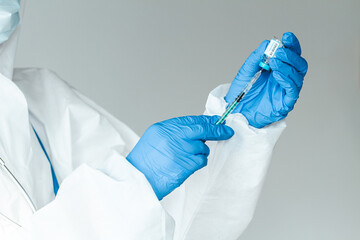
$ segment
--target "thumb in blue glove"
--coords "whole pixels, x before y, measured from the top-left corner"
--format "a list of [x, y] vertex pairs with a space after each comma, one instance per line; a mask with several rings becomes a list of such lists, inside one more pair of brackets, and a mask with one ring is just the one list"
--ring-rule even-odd
[[[274, 58], [270, 59], [270, 71], [264, 71], [252, 88], [245, 96], [237, 107], [232, 111], [235, 113], [242, 113], [247, 119], [250, 125], [257, 128], [261, 128], [286, 117], [293, 108], [298, 98], [308, 66], [306, 60], [301, 57], [301, 49], [299, 41], [293, 33], [288, 32], [283, 34], [282, 40], [284, 47], [277, 50]], [[262, 59], [263, 54], [269, 42], [266, 40], [249, 56], [241, 68], [233, 81], [225, 98], [227, 103], [231, 103], [260, 68], [259, 64]]]
[[137, 144], [127, 157], [127, 160], [136, 168], [143, 173], [151, 185], [157, 197], [160, 200], [182, 184], [186, 179], [196, 171], [207, 165], [207, 160], [210, 150], [204, 142], [208, 140], [226, 140], [232, 137], [234, 132], [231, 128], [225, 125], [217, 125], [215, 124], [219, 118], [218, 116], [187, 116], [172, 119], [157, 123], [148, 128]]

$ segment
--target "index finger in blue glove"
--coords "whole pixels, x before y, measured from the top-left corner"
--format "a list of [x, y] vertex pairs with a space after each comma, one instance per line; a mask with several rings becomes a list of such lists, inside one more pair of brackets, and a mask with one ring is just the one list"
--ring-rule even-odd
[[180, 141], [175, 144], [172, 144], [175, 146], [173, 146], [174, 148], [178, 147], [177, 143], [178, 144], [181, 146], [184, 151], [191, 155], [203, 155], [207, 156], [210, 154], [210, 150], [208, 146], [201, 140], [194, 140], [188, 141], [188, 139], [184, 140], [177, 140]]
[[173, 123], [177, 125], [178, 126], [186, 126], [196, 124], [215, 124], [219, 118], [219, 116], [197, 115], [199, 116], [193, 115], [195, 116], [186, 116], [173, 118], [166, 121], [168, 123]]
[[292, 50], [299, 55], [301, 55], [301, 48], [300, 43], [297, 37], [291, 32], [287, 32], [283, 34], [282, 41], [285, 47]]
[[272, 75], [279, 85], [285, 90], [284, 103], [288, 109], [287, 110], [287, 111], [292, 110], [299, 96], [300, 90], [300, 88], [296, 86], [296, 85], [293, 80], [279, 71], [272, 71]]
[[189, 171], [189, 174], [191, 174], [194, 172], [207, 165], [207, 158], [208, 156], [201, 154], [197, 154], [199, 155], [188, 155], [190, 156], [182, 155], [177, 157], [177, 159], [176, 163], [180, 165], [183, 169]]
[[232, 137], [234, 133], [233, 129], [227, 126], [222, 124], [216, 125], [216, 122], [219, 118], [219, 116], [208, 116], [202, 115], [204, 116], [188, 116], [187, 122], [188, 120], [193, 124], [186, 125], [183, 131], [185, 136], [190, 139], [207, 141], [208, 140], [226, 140]]
[[290, 79], [293, 80], [297, 87], [301, 89], [303, 82], [304, 76], [300, 73], [293, 67], [287, 64], [276, 58], [271, 58], [269, 62], [270, 66], [270, 67], [273, 71], [277, 71], [281, 72], [285, 75]]
[[193, 170], [195, 170], [195, 171], [200, 169], [206, 166], [208, 161], [208, 159], [206, 155], [196, 155], [194, 156], [193, 156], [191, 160], [197, 164], [197, 168]]
[[269, 42], [269, 40], [264, 40], [259, 46], [256, 50], [254, 50], [246, 60], [245, 62], [239, 71], [235, 79], [240, 79], [241, 81], [244, 77], [247, 79], [253, 77], [255, 73], [259, 71], [261, 69], [259, 65], [259, 64], [262, 59], [265, 50]]
[[281, 48], [277, 50], [275, 58], [276, 58], [294, 67], [295, 67], [296, 70], [303, 75], [305, 75], [307, 71], [308, 67], [307, 61], [303, 58], [297, 54], [293, 51], [289, 49], [283, 48]]

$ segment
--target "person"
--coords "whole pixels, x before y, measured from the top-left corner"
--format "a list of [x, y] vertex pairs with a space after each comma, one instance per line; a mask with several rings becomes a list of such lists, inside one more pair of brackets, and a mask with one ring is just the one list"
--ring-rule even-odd
[[5, 0], [0, 2], [0, 110], [0, 239], [220, 239], [237, 239], [248, 225], [252, 217], [276, 141], [286, 126], [284, 119], [293, 108], [300, 92], [307, 69], [307, 62], [301, 57], [300, 43], [293, 33], [285, 33], [282, 38], [285, 48], [281, 48], [270, 62], [271, 71], [263, 74], [224, 125], [215, 125], [218, 118], [259, 68], [258, 64], [268, 42], [264, 41], [247, 59], [230, 85], [221, 85], [211, 92], [207, 101], [204, 115], [179, 117], [157, 123], [149, 127], [140, 139], [131, 129], [75, 89], [50, 70], [34, 68], [13, 69], [16, 45], [21, 23], [20, 0]]

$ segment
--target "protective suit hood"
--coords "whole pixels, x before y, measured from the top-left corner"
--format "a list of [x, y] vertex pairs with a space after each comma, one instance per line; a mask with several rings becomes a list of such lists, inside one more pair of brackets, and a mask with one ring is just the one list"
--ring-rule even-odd
[[23, 17], [25, 0], [20, 1], [20, 9], [19, 13], [20, 17], [20, 20], [15, 29], [12, 29], [10, 25], [17, 23], [17, 17], [9, 16], [13, 11], [17, 11], [16, 5], [19, 3], [19, 0], [1, 0], [0, 5], [0, 12], [3, 14], [0, 14], [0, 22], [5, 21], [3, 30], [11, 34], [7, 40], [0, 44], [0, 73], [6, 77], [12, 79], [14, 65], [15, 53], [16, 55], [17, 42], [21, 26], [22, 18]]

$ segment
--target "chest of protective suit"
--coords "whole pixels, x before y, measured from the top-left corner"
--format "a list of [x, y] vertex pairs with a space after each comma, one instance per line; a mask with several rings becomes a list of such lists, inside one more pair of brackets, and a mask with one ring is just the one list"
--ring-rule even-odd
[[[0, 239], [4, 232], [20, 226], [24, 222], [34, 213], [33, 208], [38, 209], [50, 202], [54, 197], [50, 166], [33, 130], [30, 121], [28, 105], [23, 94], [12, 81], [0, 74], [0, 89], [2, 89], [0, 97], [0, 109], [1, 113], [0, 118], [0, 155], [3, 163], [0, 168]], [[33, 203], [29, 204], [29, 199]]]

